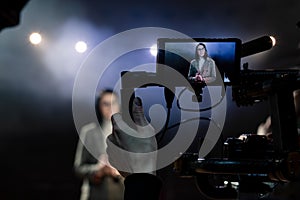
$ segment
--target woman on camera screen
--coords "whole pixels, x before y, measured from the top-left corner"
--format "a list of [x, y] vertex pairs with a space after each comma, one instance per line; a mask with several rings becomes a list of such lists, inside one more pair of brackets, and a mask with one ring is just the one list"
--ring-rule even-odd
[[189, 70], [188, 77], [189, 80], [197, 83], [202, 83], [200, 82], [206, 83], [210, 83], [216, 80], [216, 66], [215, 62], [212, 58], [208, 56], [207, 49], [204, 43], [200, 43], [196, 46], [195, 51], [195, 57], [196, 58], [191, 61]]

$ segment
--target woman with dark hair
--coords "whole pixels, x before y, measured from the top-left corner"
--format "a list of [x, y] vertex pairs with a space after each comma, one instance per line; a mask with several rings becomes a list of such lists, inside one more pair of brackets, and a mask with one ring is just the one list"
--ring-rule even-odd
[[208, 56], [207, 49], [204, 43], [200, 43], [196, 46], [195, 51], [195, 59], [191, 60], [190, 67], [188, 75], [188, 79], [191, 81], [198, 83], [204, 82], [205, 83], [210, 83], [216, 80], [216, 66], [215, 62], [212, 58]]
[[81, 200], [91, 200], [95, 199], [108, 200], [116, 200], [123, 199], [123, 192], [124, 190], [123, 179], [119, 172], [109, 164], [106, 152], [106, 139], [108, 135], [112, 133], [111, 116], [115, 113], [119, 112], [118, 95], [109, 89], [107, 89], [102, 91], [95, 101], [95, 108], [96, 114], [99, 122], [93, 122], [83, 126], [80, 132], [80, 140], [79, 140], [76, 152], [74, 166], [76, 175], [82, 178], [83, 182], [81, 190]]

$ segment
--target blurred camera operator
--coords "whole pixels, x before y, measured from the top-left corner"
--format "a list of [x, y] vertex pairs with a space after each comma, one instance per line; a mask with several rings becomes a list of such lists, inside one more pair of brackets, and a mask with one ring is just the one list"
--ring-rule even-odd
[[[283, 184], [278, 185], [268, 198], [269, 199], [273, 199], [275, 200], [280, 199], [289, 200], [296, 199], [300, 199], [300, 194], [299, 190], [300, 184], [299, 176], [296, 180]], [[271, 118], [272, 117], [268, 116], [265, 122], [260, 124], [257, 130], [257, 134], [259, 135], [263, 135], [267, 136], [268, 139], [272, 140], [272, 125]], [[293, 91], [294, 102], [297, 121], [298, 139], [298, 143], [300, 147], [300, 89], [297, 90]]]
[[[265, 122], [260, 124], [257, 130], [257, 134], [260, 135], [266, 135], [270, 140], [272, 137], [271, 118], [272, 117], [268, 116]], [[300, 89], [293, 91], [294, 100], [295, 108], [296, 115], [297, 121], [298, 136], [299, 134], [300, 136]]]

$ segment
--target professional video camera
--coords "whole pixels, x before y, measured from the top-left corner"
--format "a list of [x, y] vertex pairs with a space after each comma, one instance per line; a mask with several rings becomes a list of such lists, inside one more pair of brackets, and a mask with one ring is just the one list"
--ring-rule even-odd
[[[238, 106], [248, 106], [263, 101], [269, 101], [271, 109], [272, 131], [272, 140], [264, 136], [249, 134], [242, 138], [228, 137], [223, 144], [223, 152], [221, 158], [199, 158], [199, 154], [191, 153], [182, 153], [181, 157], [174, 163], [174, 170], [180, 174], [195, 176], [200, 190], [209, 198], [236, 198], [239, 192], [243, 191], [264, 194], [272, 191], [272, 183], [292, 181], [300, 177], [300, 157], [293, 92], [295, 90], [300, 89], [300, 77], [299, 70], [250, 70], [246, 64], [240, 70], [241, 58], [247, 56], [270, 49], [273, 45], [272, 37], [264, 36], [243, 44], [236, 38], [208, 38], [178, 39], [162, 38], [158, 39], [158, 52], [156, 73], [144, 72], [122, 72], [121, 87], [121, 96], [123, 117], [130, 126], [133, 122], [129, 111], [136, 88], [154, 86], [163, 87], [168, 110], [170, 110], [174, 99], [175, 87], [185, 87], [194, 93], [194, 101], [202, 102], [203, 87], [210, 86], [232, 87], [232, 97]], [[217, 68], [216, 80], [209, 83], [204, 82], [196, 83], [188, 79], [190, 62], [195, 56], [195, 47], [200, 43], [205, 44], [210, 57], [214, 60]], [[170, 71], [159, 65], [167, 65], [186, 78], [188, 84], [178, 81], [170, 81]], [[162, 131], [162, 136], [166, 132], [168, 123], [167, 119], [165, 127]], [[211, 183], [210, 179], [216, 179], [215, 184]], [[223, 97], [224, 89], [219, 96]], [[238, 183], [239, 187], [232, 184]], [[170, 114], [168, 111], [168, 119]]]
[[[243, 68], [237, 75], [232, 83], [232, 97], [238, 106], [250, 106], [258, 102], [264, 101], [268, 101], [271, 109], [272, 133], [272, 138], [268, 140], [267, 136], [249, 134], [241, 138], [230, 137], [223, 143], [223, 154], [221, 158], [195, 159], [194, 155], [185, 155], [184, 162], [180, 161], [180, 163], [184, 163], [183, 168], [177, 165], [177, 169], [183, 174], [190, 173], [197, 177], [199, 188], [206, 194], [213, 198], [237, 198], [237, 190], [233, 190], [233, 186], [231, 184], [224, 186], [222, 181], [231, 182], [238, 182], [239, 186], [239, 192], [254, 193], [261, 195], [271, 192], [274, 183], [290, 182], [299, 179], [300, 173], [300, 163], [299, 142], [297, 130], [295, 108], [293, 95], [293, 91], [300, 89], [300, 77], [299, 70], [249, 70], [247, 64], [244, 64]], [[267, 37], [263, 37], [248, 43], [242, 44], [242, 56], [246, 56], [254, 53], [254, 44], [258, 42], [259, 51], [269, 49], [264, 47], [264, 41], [268, 43]], [[217, 175], [219, 181], [222, 180], [221, 186], [210, 184], [208, 180], [212, 179], [211, 175]], [[247, 51], [249, 46], [251, 54]]]

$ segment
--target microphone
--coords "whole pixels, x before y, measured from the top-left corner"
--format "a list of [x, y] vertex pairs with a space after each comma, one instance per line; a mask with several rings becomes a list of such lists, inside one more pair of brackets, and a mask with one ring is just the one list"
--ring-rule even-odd
[[242, 44], [242, 48], [241, 57], [244, 57], [258, 53], [271, 49], [275, 44], [275, 38], [271, 36], [263, 36], [258, 38]]

